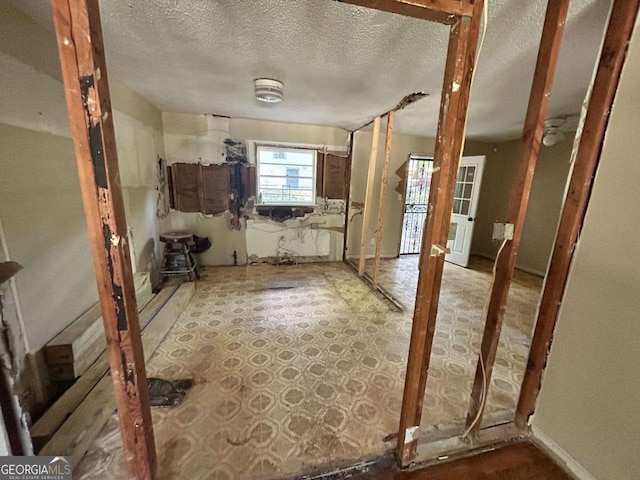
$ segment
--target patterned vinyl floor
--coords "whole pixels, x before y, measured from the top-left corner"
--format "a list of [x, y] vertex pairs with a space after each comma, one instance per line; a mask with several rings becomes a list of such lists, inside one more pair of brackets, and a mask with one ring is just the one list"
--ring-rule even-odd
[[[179, 408], [155, 407], [153, 411], [160, 479], [270, 479], [295, 478], [381, 455], [395, 446], [389, 436], [397, 432], [417, 275], [417, 256], [383, 261], [381, 282], [407, 307], [402, 313], [377, 296], [341, 262], [292, 266], [209, 267], [198, 284], [195, 296], [147, 365], [148, 375], [172, 379], [194, 376], [196, 384]], [[475, 258], [470, 270], [446, 264], [438, 324], [424, 406], [422, 431], [432, 435], [463, 427], [482, 328], [482, 311], [491, 279], [491, 263]], [[512, 415], [524, 367], [541, 278], [518, 273], [512, 289], [487, 407], [489, 422]], [[127, 477], [117, 420], [114, 414], [76, 471], [75, 479], [121, 479]]]

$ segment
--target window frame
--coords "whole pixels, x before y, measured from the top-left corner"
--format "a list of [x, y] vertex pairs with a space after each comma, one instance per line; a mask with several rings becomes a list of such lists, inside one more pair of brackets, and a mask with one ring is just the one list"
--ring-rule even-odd
[[[256, 205], [261, 206], [277, 207], [298, 206], [316, 206], [317, 186], [316, 186], [318, 175], [317, 169], [318, 165], [318, 150], [311, 148], [288, 146], [281, 146], [274, 145], [256, 144], [255, 149], [256, 177]], [[284, 152], [312, 154], [312, 174], [311, 178], [312, 190], [312, 199], [310, 202], [298, 201], [285, 201], [281, 202], [267, 201], [259, 202], [261, 191], [260, 181], [261, 177], [260, 151]], [[283, 176], [285, 180], [291, 177]], [[308, 177], [295, 177], [298, 178], [310, 178]], [[286, 163], [281, 165], [287, 167]]]

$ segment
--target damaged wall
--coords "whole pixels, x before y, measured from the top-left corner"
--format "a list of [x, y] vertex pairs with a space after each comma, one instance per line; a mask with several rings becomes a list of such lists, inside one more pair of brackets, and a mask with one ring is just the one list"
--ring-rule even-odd
[[[228, 213], [214, 216], [172, 210], [169, 216], [172, 230], [189, 230], [199, 236], [209, 236], [214, 247], [199, 256], [202, 265], [233, 265], [235, 252], [238, 264], [274, 257], [285, 252], [307, 259], [338, 260], [342, 258], [343, 234], [337, 230], [344, 225], [344, 217], [339, 206], [331, 205], [326, 208], [322, 204], [314, 214], [279, 222], [247, 212], [251, 218], [248, 222], [241, 218], [241, 230], [231, 229], [232, 216]], [[338, 128], [243, 119], [233, 119], [209, 116], [173, 113], [162, 113], [165, 136], [165, 148], [168, 163], [190, 163], [217, 164], [226, 162], [225, 140], [230, 139], [244, 142], [247, 147], [248, 162], [255, 165], [255, 144], [261, 142], [304, 147], [346, 151], [348, 146], [348, 132]], [[312, 229], [312, 223], [317, 224], [318, 229]], [[327, 213], [327, 209], [338, 213]]]
[[[435, 138], [423, 137], [393, 133], [391, 151], [383, 231], [382, 258], [393, 258], [399, 255], [404, 206], [404, 195], [397, 192], [396, 188], [402, 179], [395, 173], [408, 159], [410, 154], [432, 154], [435, 146]], [[354, 157], [352, 167], [352, 173], [347, 254], [349, 258], [359, 258], [362, 223], [362, 206], [365, 198], [368, 168], [372, 139], [372, 130], [363, 130], [356, 132], [354, 140]], [[370, 239], [374, 239], [377, 222], [381, 180], [384, 157], [386, 123], [384, 119], [381, 123], [378, 157], [376, 167], [375, 187], [371, 209]], [[486, 155], [492, 146], [484, 143], [468, 141], [465, 148], [465, 155]], [[371, 259], [375, 253], [375, 245], [367, 242], [366, 256]]]
[[[4, 3], [0, 5], [0, 142], [0, 215], [3, 219], [10, 256], [25, 267], [15, 278], [19, 302], [22, 309], [28, 345], [43, 384], [47, 383], [39, 354], [41, 347], [98, 300], [83, 210], [54, 33], [45, 29], [20, 12]], [[156, 272], [160, 248], [156, 215], [157, 191], [156, 158], [164, 154], [161, 113], [148, 102], [111, 77], [110, 82], [122, 185], [132, 241], [132, 257], [134, 269]], [[35, 402], [43, 401], [46, 391], [35, 392]], [[35, 370], [30, 376], [36, 378]]]

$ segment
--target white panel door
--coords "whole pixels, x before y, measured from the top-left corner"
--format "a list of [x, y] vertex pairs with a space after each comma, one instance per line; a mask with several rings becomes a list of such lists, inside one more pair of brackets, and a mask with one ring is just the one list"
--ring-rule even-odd
[[451, 222], [455, 227], [455, 238], [449, 240], [447, 245], [452, 252], [445, 257], [446, 261], [462, 266], [467, 267], [469, 259], [477, 206], [485, 161], [485, 156], [474, 156], [472, 157], [463, 157], [461, 160], [454, 192], [453, 209]]

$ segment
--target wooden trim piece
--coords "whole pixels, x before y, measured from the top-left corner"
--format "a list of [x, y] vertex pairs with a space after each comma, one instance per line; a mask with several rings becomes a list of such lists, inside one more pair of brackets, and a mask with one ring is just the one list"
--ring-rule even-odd
[[374, 121], [371, 152], [368, 167], [368, 173], [365, 198], [363, 213], [363, 217], [360, 248], [358, 274], [361, 278], [364, 274], [366, 258], [367, 244], [367, 240], [369, 232], [370, 218], [370, 211], [373, 198], [374, 182], [375, 178], [378, 149], [381, 117], [376, 117]]
[[495, 264], [495, 276], [489, 296], [489, 301], [480, 354], [476, 370], [467, 420], [467, 426], [472, 437], [479, 431], [484, 407], [483, 399], [488, 393], [510, 286], [514, 272], [534, 175], [544, 128], [544, 124], [563, 35], [569, 0], [549, 0], [541, 38], [539, 51], [519, 153], [518, 167], [514, 177], [507, 209], [506, 222], [514, 225], [513, 239], [505, 242], [499, 252]]
[[150, 479], [155, 475], [157, 462], [152, 421], [150, 411], [144, 360], [135, 296], [123, 199], [120, 181], [106, 65], [103, 45], [98, 0], [51, 0], [66, 98], [82, 196], [103, 317], [112, 382], [119, 417], [124, 449], [131, 478]]
[[452, 24], [458, 17], [463, 16], [469, 17], [473, 15], [473, 5], [467, 0], [361, 0], [336, 0], [341, 2], [402, 15], [444, 24]]
[[476, 0], [473, 18], [459, 18], [451, 27], [443, 87], [438, 130], [434, 159], [434, 169], [429, 200], [429, 213], [422, 243], [419, 275], [404, 391], [397, 448], [398, 461], [404, 467], [413, 462], [415, 457], [429, 362], [435, 328], [446, 246], [453, 203], [453, 183], [457, 174], [463, 142], [471, 86], [476, 57], [484, 0]]
[[612, 9], [595, 77], [587, 111], [582, 120], [582, 125], [573, 154], [573, 168], [545, 283], [542, 294], [526, 370], [516, 412], [515, 423], [521, 428], [525, 428], [529, 418], [533, 413], [549, 351], [574, 252], [582, 227], [607, 128], [609, 117], [618, 86], [620, 77], [640, 6], [640, 0], [615, 0]]
[[376, 242], [373, 278], [373, 287], [377, 289], [377, 280], [379, 272], [381, 256], [381, 249], [382, 245], [385, 207], [386, 194], [388, 183], [388, 175], [390, 159], [395, 111], [390, 111], [388, 115], [387, 124], [387, 128], [385, 146], [385, 154], [382, 173], [381, 185], [376, 233]]
[[344, 221], [343, 244], [343, 253], [342, 257], [343, 261], [347, 260], [348, 237], [349, 223], [350, 198], [351, 190], [351, 181], [352, 163], [354, 148], [354, 132], [349, 132], [349, 150], [347, 160], [345, 179], [345, 188], [344, 197], [345, 201], [344, 208]]

